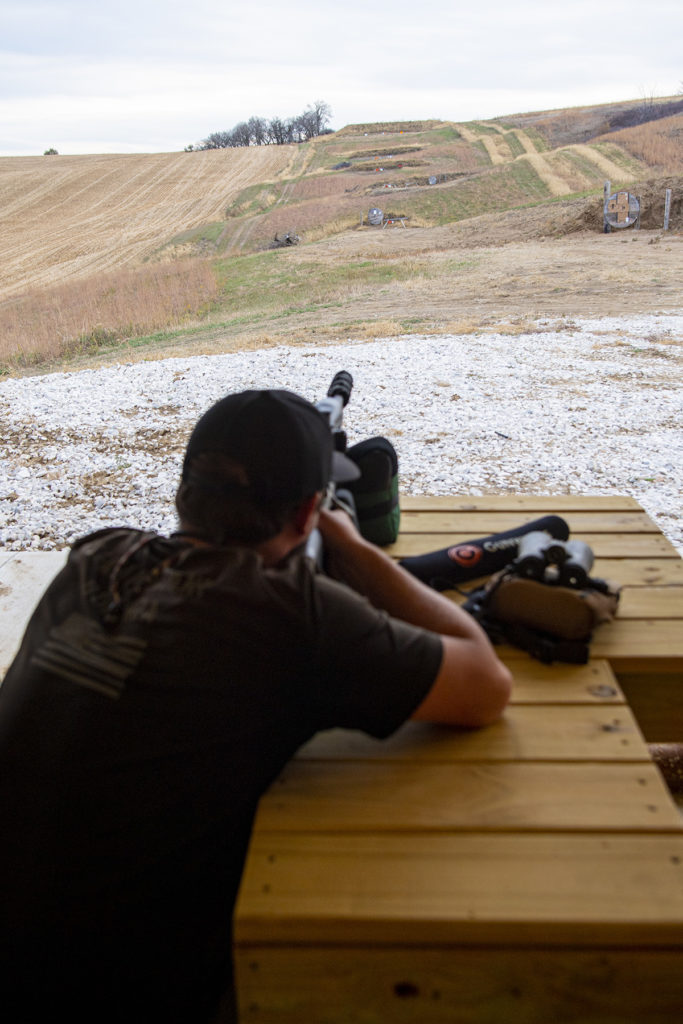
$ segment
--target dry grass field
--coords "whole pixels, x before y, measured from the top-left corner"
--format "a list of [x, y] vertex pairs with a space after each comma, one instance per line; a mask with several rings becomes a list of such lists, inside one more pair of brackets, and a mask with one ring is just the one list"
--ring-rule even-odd
[[[335, 340], [353, 334], [472, 329], [508, 319], [514, 328], [538, 315], [612, 314], [680, 308], [683, 273], [683, 112], [616, 131], [614, 124], [639, 112], [638, 101], [459, 124], [439, 121], [354, 125], [302, 145], [152, 155], [0, 158], [0, 372], [21, 373], [68, 364], [289, 343]], [[641, 197], [641, 230], [602, 234], [602, 198], [605, 179]], [[375, 206], [394, 222], [385, 228], [369, 227], [366, 214]], [[300, 236], [301, 245], [274, 250], [272, 239], [289, 231]], [[665, 189], [673, 193], [670, 231], [662, 234]]]
[[683, 113], [671, 117], [623, 129], [617, 133], [599, 137], [597, 141], [616, 144], [647, 166], [662, 174], [680, 174], [683, 163]]
[[146, 155], [101, 155], [0, 158], [0, 300], [34, 287], [85, 277], [126, 266], [137, 266], [172, 236], [203, 224], [224, 219], [226, 207], [243, 188], [286, 175], [297, 153], [295, 146]]

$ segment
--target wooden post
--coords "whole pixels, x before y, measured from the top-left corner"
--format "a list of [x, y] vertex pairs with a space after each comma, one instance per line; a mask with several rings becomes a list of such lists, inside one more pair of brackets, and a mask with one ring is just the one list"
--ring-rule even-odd
[[603, 233], [609, 233], [609, 224], [607, 218], [607, 205], [611, 191], [611, 185], [610, 181], [605, 181], [603, 192]]
[[671, 202], [672, 190], [667, 187], [665, 195], [664, 231], [669, 230], [669, 225]]

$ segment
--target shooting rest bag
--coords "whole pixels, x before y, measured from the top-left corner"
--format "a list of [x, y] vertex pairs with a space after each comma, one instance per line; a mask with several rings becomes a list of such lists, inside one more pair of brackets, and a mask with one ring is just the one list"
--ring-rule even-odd
[[347, 449], [345, 455], [357, 464], [361, 472], [360, 479], [346, 483], [345, 487], [353, 496], [360, 533], [367, 540], [379, 546], [384, 546], [394, 543], [398, 536], [400, 520], [400, 512], [398, 490], [398, 460], [396, 451], [390, 441], [383, 437], [372, 437]]
[[617, 611], [620, 587], [591, 577], [582, 588], [565, 587], [555, 583], [520, 577], [510, 566], [491, 578], [485, 586], [471, 593], [464, 607], [478, 620], [494, 643], [507, 642], [523, 649], [539, 660], [549, 664], [555, 661], [583, 664], [588, 661], [589, 645], [595, 627], [613, 619]]

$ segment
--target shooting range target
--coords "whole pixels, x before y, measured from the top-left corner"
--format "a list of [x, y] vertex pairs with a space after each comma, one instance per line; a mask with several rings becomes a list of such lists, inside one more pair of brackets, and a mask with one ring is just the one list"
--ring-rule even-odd
[[619, 191], [609, 196], [604, 205], [604, 215], [605, 223], [609, 225], [611, 229], [619, 229], [629, 227], [637, 222], [640, 212], [640, 205], [637, 197], [626, 191]]

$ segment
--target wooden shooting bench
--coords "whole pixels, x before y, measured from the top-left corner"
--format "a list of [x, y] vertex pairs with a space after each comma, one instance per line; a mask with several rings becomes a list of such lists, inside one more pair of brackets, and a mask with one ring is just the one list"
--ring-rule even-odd
[[515, 677], [514, 697], [502, 721], [484, 730], [470, 731], [410, 723], [384, 743], [341, 730], [322, 734], [300, 751], [261, 801], [235, 918], [236, 974], [241, 1024], [672, 1024], [683, 1016], [683, 818], [651, 757], [647, 743], [683, 741], [683, 560], [635, 501], [626, 497], [403, 498], [401, 535], [390, 552], [397, 557], [423, 553], [513, 527], [550, 512], [564, 516], [573, 535], [588, 542], [597, 556], [593, 573], [624, 584], [618, 619], [596, 631], [588, 666], [542, 665], [518, 650], [500, 648]]

